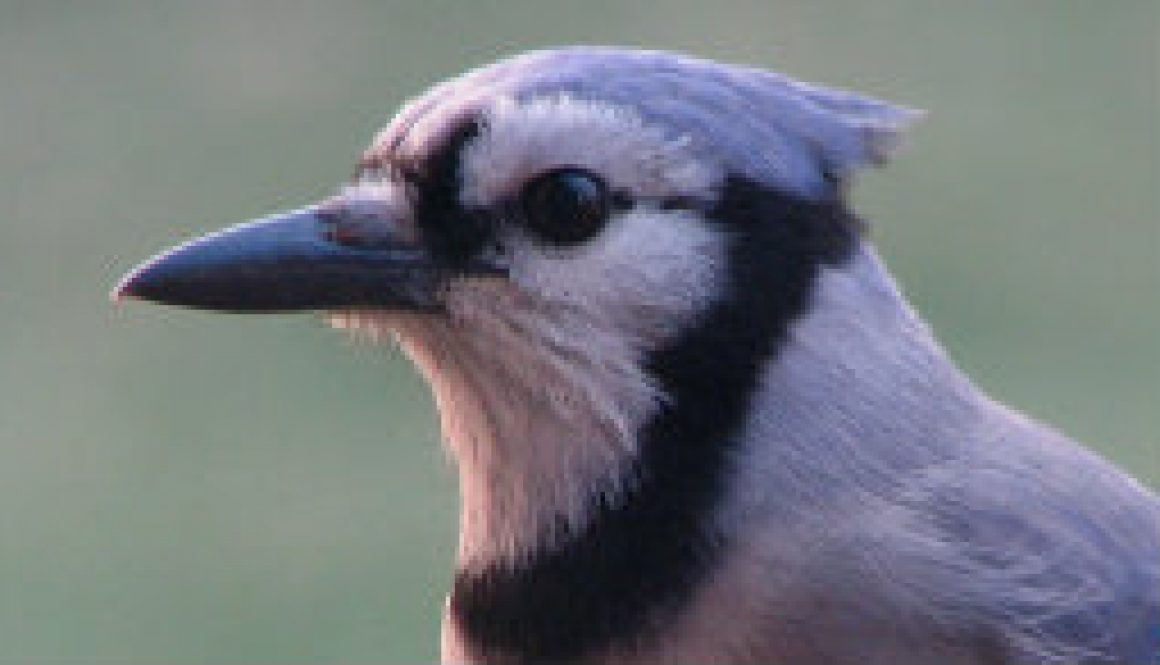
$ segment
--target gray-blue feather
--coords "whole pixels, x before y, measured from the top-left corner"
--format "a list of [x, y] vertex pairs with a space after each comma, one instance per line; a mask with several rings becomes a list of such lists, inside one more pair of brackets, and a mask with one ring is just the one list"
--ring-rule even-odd
[[691, 141], [699, 153], [728, 170], [789, 191], [817, 197], [829, 193], [833, 185], [861, 166], [881, 163], [900, 140], [903, 131], [921, 112], [852, 93], [806, 84], [766, 70], [724, 64], [671, 53], [594, 47], [572, 47], [524, 54], [466, 74], [432, 89], [401, 112], [382, 138], [404, 152], [423, 152], [427, 142], [437, 143], [442, 136], [410, 131], [412, 125], [435, 108], [444, 128], [454, 125], [453, 118], [473, 114], [504, 96], [519, 100], [541, 96], [563, 95], [609, 103], [632, 110], [659, 127]]

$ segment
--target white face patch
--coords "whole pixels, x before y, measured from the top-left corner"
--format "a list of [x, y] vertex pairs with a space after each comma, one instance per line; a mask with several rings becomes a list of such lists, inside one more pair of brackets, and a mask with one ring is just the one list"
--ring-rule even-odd
[[548, 306], [581, 312], [589, 327], [612, 331], [626, 344], [642, 352], [656, 349], [662, 342], [684, 329], [718, 292], [725, 269], [725, 237], [697, 213], [689, 211], [664, 211], [643, 207], [613, 217], [605, 228], [590, 241], [569, 247], [558, 247], [537, 242], [516, 229], [508, 242], [511, 283]]
[[602, 233], [589, 242], [566, 249], [543, 245], [526, 238], [511, 238], [510, 280], [454, 280], [445, 294], [446, 316], [380, 312], [348, 312], [332, 315], [333, 324], [378, 335], [391, 330], [431, 384], [439, 409], [445, 441], [459, 467], [462, 499], [461, 560], [511, 559], [561, 536], [561, 528], [575, 531], [585, 523], [594, 493], [616, 500], [636, 451], [636, 433], [665, 397], [644, 372], [645, 357], [694, 323], [723, 287], [725, 238], [693, 212], [643, 209], [615, 216]]
[[467, 205], [484, 207], [514, 195], [525, 182], [542, 172], [561, 167], [577, 167], [601, 175], [611, 188], [641, 198], [678, 196], [710, 200], [721, 179], [721, 170], [698, 158], [688, 137], [668, 137], [659, 129], [649, 125], [629, 110], [562, 96], [535, 99], [521, 104], [505, 97], [492, 105], [484, 114], [483, 132], [465, 151], [461, 162], [462, 202]]
[[462, 499], [460, 561], [511, 560], [583, 528], [597, 495], [613, 502], [631, 481], [639, 430], [666, 397], [644, 371], [647, 358], [697, 321], [725, 286], [727, 237], [697, 210], [661, 207], [659, 199], [715, 200], [719, 178], [716, 168], [693, 159], [686, 142], [668, 139], [626, 111], [558, 96], [519, 105], [504, 100], [487, 113], [484, 132], [465, 147], [460, 158], [461, 204], [486, 207], [515, 195], [528, 179], [554, 167], [582, 167], [635, 201], [629, 209], [615, 212], [592, 239], [563, 246], [546, 241], [513, 220], [501, 220], [496, 239], [507, 278], [451, 277], [443, 294], [444, 314], [360, 311], [333, 314], [333, 324], [377, 335], [392, 331], [433, 387], [446, 443], [459, 468]]

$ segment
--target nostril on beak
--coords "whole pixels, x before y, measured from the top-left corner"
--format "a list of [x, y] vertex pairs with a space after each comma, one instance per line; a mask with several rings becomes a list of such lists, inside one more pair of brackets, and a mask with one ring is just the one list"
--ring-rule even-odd
[[320, 213], [319, 217], [321, 224], [323, 237], [328, 241], [341, 245], [357, 247], [360, 243], [358, 235], [352, 227], [349, 217], [344, 211], [336, 210], [327, 210]]
[[327, 215], [323, 220], [323, 235], [326, 240], [348, 248], [363, 249], [377, 249], [398, 245], [400, 239], [397, 226], [381, 216], [346, 212], [335, 212]]
[[408, 223], [404, 216], [381, 201], [359, 198], [348, 198], [339, 196], [318, 205], [316, 214], [319, 221], [322, 237], [329, 242], [351, 249], [373, 249], [396, 248], [402, 245], [415, 244], [417, 240], [412, 232], [412, 225]]

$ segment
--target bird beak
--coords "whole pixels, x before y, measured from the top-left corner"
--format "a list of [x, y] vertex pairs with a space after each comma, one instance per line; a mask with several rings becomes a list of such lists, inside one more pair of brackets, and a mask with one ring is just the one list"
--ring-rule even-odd
[[396, 223], [384, 218], [375, 218], [376, 232], [373, 239], [354, 242], [340, 230], [341, 219], [324, 203], [233, 226], [190, 241], [152, 257], [125, 275], [111, 293], [112, 300], [133, 299], [216, 311], [258, 313], [357, 308], [426, 310], [436, 308], [439, 272], [427, 252], [419, 244], [403, 239]]

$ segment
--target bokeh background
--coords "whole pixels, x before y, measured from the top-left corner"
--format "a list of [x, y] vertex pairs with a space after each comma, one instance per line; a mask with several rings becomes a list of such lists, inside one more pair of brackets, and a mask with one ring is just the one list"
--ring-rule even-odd
[[0, 663], [409, 663], [435, 658], [438, 614], [452, 559], [456, 487], [440, 450], [432, 406], [420, 381], [394, 350], [350, 342], [311, 317], [229, 317], [106, 302], [106, 290], [130, 265], [180, 238], [326, 195], [350, 173], [355, 156], [398, 104], [433, 81], [520, 49], [562, 43], [612, 43], [676, 49], [776, 68], [805, 79], [854, 88], [930, 110], [895, 166], [863, 177], [855, 197], [889, 263], [957, 360], [992, 393], [1086, 441], [1152, 485], [1160, 485], [1160, 6], [1154, 0], [985, 2], [887, 0], [836, 2], [373, 2], [0, 1]]

